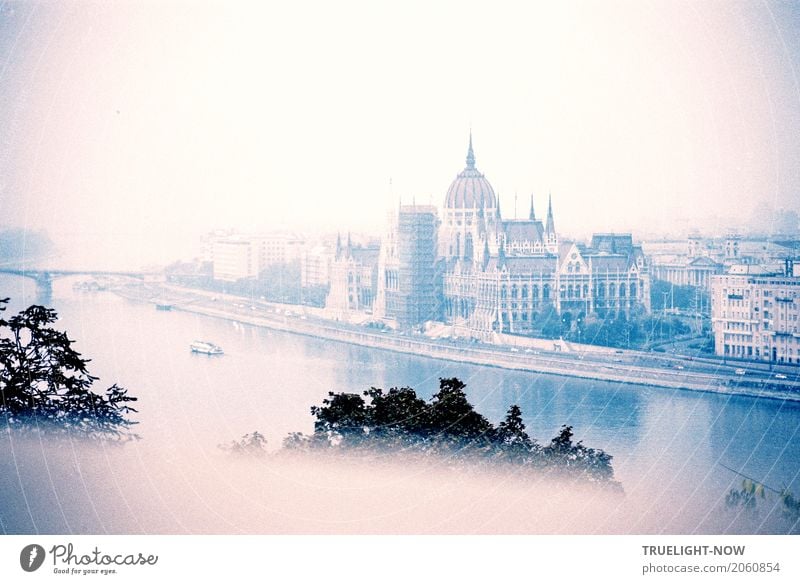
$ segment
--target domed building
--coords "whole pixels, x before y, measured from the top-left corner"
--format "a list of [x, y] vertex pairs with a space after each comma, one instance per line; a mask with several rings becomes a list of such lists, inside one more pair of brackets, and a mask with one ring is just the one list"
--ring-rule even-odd
[[478, 170], [470, 132], [465, 168], [455, 178], [447, 190], [437, 230], [436, 209], [431, 207], [401, 207], [393, 217], [381, 248], [376, 313], [402, 328], [418, 326], [429, 320], [442, 320], [452, 326], [456, 335], [494, 341], [499, 333], [530, 335], [540, 334], [546, 322], [558, 329], [560, 321], [579, 322], [591, 313], [630, 312], [639, 305], [649, 312], [649, 278], [645, 259], [640, 246], [634, 246], [630, 235], [597, 235], [590, 245], [559, 241], [554, 222], [552, 201], [549, 197], [545, 222], [536, 218], [532, 195], [527, 218], [502, 219], [499, 198], [488, 179]]
[[483, 261], [487, 246], [490, 253], [498, 250], [498, 224], [500, 220], [500, 214], [495, 193], [489, 181], [476, 168], [471, 133], [469, 143], [465, 169], [459, 173], [448, 189], [444, 205], [440, 238], [440, 256], [450, 260], [479, 263]]
[[472, 138], [470, 133], [465, 169], [458, 174], [450, 186], [445, 197], [440, 235], [440, 256], [447, 259], [449, 263], [457, 262], [481, 265], [493, 256], [498, 256], [501, 250], [512, 251], [522, 250], [539, 253], [557, 251], [557, 240], [550, 206], [547, 225], [543, 226], [534, 216], [532, 196], [529, 218], [524, 220], [503, 221], [498, 198], [489, 181], [476, 167]]
[[502, 219], [498, 195], [476, 165], [471, 132], [465, 167], [452, 182], [445, 197], [439, 237], [439, 255], [444, 264], [443, 288], [445, 321], [456, 327], [457, 334], [492, 339], [493, 333], [531, 334], [541, 328], [543, 319], [565, 312], [577, 320], [597, 311], [629, 311], [639, 303], [649, 309], [649, 281], [646, 277], [645, 262], [640, 247], [634, 246], [629, 235], [605, 237], [597, 240], [607, 244], [610, 239], [617, 244], [611, 251], [590, 246], [558, 241], [550, 197], [545, 224], [536, 218], [532, 195], [527, 219]]

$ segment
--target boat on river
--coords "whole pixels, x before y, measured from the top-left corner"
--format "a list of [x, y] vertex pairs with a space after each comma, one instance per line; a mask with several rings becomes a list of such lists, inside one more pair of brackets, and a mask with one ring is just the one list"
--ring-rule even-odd
[[225, 353], [222, 348], [215, 344], [207, 341], [199, 341], [195, 340], [190, 344], [190, 348], [193, 353], [205, 354], [210, 355], [221, 355]]

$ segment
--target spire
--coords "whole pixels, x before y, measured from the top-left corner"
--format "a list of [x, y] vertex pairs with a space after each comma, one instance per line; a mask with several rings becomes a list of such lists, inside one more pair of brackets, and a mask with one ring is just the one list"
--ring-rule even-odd
[[497, 202], [496, 215], [498, 220], [502, 219], [501, 213], [500, 202], [500, 194], [498, 190], [497, 197]]
[[535, 221], [535, 216], [533, 199], [533, 195], [531, 193], [530, 202], [530, 207], [529, 218], [531, 221]]
[[468, 169], [475, 169], [475, 158], [473, 150], [471, 129], [470, 131], [468, 151], [466, 161]]
[[336, 250], [335, 254], [335, 258], [338, 259], [340, 258], [342, 250], [341, 239], [341, 234], [337, 232]]
[[552, 202], [551, 193], [548, 196], [548, 210], [546, 224], [545, 232], [549, 235], [554, 235], [555, 233], [554, 222], [553, 217], [552, 206]]
[[348, 232], [347, 245], [347, 258], [352, 257], [352, 245], [351, 236], [350, 232]]

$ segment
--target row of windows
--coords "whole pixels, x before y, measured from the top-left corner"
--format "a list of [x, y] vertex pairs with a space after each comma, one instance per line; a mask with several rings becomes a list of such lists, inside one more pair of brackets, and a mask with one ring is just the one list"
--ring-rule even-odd
[[757, 346], [755, 349], [751, 346], [724, 344], [724, 355], [738, 357], [754, 357], [761, 360], [763, 354], [763, 360], [771, 360], [780, 363], [800, 363], [800, 356], [795, 357], [791, 349], [789, 349], [788, 355], [780, 354], [774, 347], [771, 352], [768, 346], [765, 346], [762, 352]]
[[[636, 283], [625, 284], [625, 283], [618, 284], [610, 283], [607, 285], [599, 283], [594, 286], [594, 296], [600, 298], [607, 297], [618, 297], [623, 298], [627, 296], [636, 297], [638, 288]], [[560, 287], [560, 294], [561, 298], [589, 298], [589, 288], [588, 284], [565, 285], [563, 283]], [[519, 289], [516, 284], [512, 284], [510, 288], [510, 298], [528, 298], [529, 289], [527, 284], [523, 284]], [[501, 298], [504, 299], [508, 297], [509, 293], [508, 287], [504, 283], [501, 287]], [[544, 298], [550, 298], [550, 286], [546, 283], [543, 288], [543, 294]], [[538, 285], [533, 285], [530, 289], [534, 298], [538, 298], [539, 294], [539, 289]]]

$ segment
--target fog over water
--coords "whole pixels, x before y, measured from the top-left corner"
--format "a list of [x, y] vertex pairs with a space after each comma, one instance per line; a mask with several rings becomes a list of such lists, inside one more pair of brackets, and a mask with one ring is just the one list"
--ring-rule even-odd
[[[106, 293], [73, 293], [69, 280], [56, 280], [53, 302], [61, 317], [57, 325], [77, 340], [76, 348], [92, 360], [89, 371], [100, 377], [99, 388], [118, 382], [139, 398], [136, 430], [143, 439], [123, 446], [47, 440], [4, 434], [0, 439], [0, 528], [8, 533], [241, 533], [604, 533], [787, 532], [793, 529], [768, 502], [757, 516], [726, 511], [723, 496], [742, 481], [718, 463], [739, 469], [769, 485], [800, 491], [800, 442], [797, 404], [555, 377], [443, 362], [300, 337], [175, 311], [165, 313]], [[521, 406], [529, 434], [546, 444], [564, 423], [574, 425], [577, 440], [612, 453], [616, 476], [626, 493], [621, 495], [512, 469], [490, 469], [437, 459], [425, 460], [379, 456], [369, 460], [275, 455], [254, 459], [233, 457], [216, 447], [257, 429], [266, 435], [273, 453], [288, 432], [314, 430], [309, 406], [320, 403], [329, 391], [362, 391], [370, 387], [412, 386], [427, 399], [437, 390], [439, 376], [463, 378], [474, 407], [496, 424], [513, 402]], [[14, 311], [34, 300], [32, 282], [7, 277], [0, 280], [0, 290], [14, 297]], [[202, 337], [223, 345], [227, 355], [216, 359], [189, 354], [188, 343]]]

